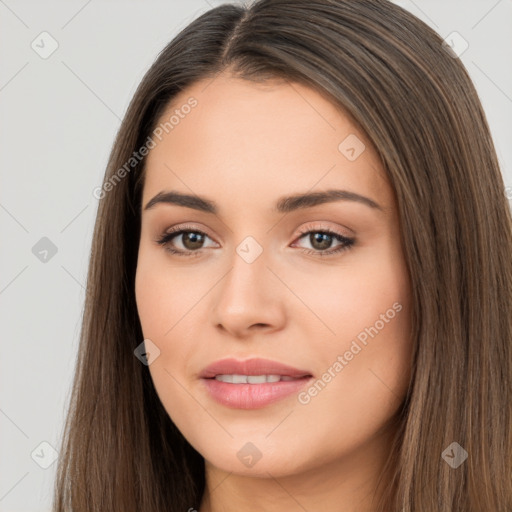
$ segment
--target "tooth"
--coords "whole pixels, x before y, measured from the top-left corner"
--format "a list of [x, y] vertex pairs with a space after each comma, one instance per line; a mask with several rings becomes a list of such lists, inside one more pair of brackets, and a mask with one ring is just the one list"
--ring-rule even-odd
[[237, 384], [246, 384], [244, 383], [254, 384], [273, 383], [281, 381], [288, 381], [297, 380], [297, 378], [288, 376], [284, 376], [272, 374], [266, 375], [252, 375], [226, 374], [221, 374], [216, 376], [215, 375], [215, 379], [222, 382]]
[[231, 375], [218, 375], [214, 378], [217, 380], [223, 382], [232, 383], [233, 381], [233, 376]]
[[251, 384], [261, 384], [267, 382], [267, 378], [266, 375], [260, 375], [256, 376], [247, 376], [247, 382]]

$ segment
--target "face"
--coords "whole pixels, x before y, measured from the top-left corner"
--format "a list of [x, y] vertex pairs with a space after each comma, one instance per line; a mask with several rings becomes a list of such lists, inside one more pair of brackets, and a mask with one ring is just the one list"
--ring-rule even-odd
[[213, 82], [203, 80], [182, 91], [159, 121], [173, 120], [148, 153], [141, 211], [141, 232], [136, 279], [136, 302], [148, 352], [154, 352], [148, 367], [160, 400], [174, 423], [209, 465], [237, 474], [282, 476], [302, 473], [323, 465], [353, 462], [368, 463], [383, 445], [386, 426], [405, 396], [410, 374], [410, 340], [409, 283], [400, 241], [399, 223], [394, 196], [376, 152], [363, 133], [325, 97], [302, 84], [273, 81], [261, 85], [220, 74]]

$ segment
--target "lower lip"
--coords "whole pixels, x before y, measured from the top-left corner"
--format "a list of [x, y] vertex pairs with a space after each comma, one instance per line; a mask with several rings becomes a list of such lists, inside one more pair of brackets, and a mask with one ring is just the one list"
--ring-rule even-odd
[[238, 409], [254, 409], [261, 408], [276, 402], [292, 394], [296, 393], [308, 383], [312, 377], [306, 377], [290, 381], [279, 381], [274, 383], [252, 384], [233, 384], [220, 381], [214, 379], [201, 379], [204, 383], [208, 391], [214, 400], [225, 406]]

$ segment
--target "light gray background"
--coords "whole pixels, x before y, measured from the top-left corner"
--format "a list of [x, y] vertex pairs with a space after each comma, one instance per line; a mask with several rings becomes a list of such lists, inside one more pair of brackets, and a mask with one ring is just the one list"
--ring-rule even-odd
[[[36, 462], [50, 462], [51, 450], [44, 441], [58, 449], [77, 348], [89, 252], [97, 201], [91, 193], [101, 182], [113, 140], [130, 99], [146, 70], [166, 43], [199, 14], [223, 2], [210, 0], [150, 1], [32, 1], [0, 0], [0, 88], [1, 170], [0, 220], [2, 239], [0, 286], [2, 341], [0, 368], [0, 512], [50, 510], [56, 463], [43, 470]], [[397, 2], [434, 28], [444, 38], [456, 30], [470, 45], [460, 57], [474, 81], [487, 114], [508, 188], [508, 196], [512, 199], [512, 0], [445, 1], [406, 0]], [[56, 51], [44, 60], [30, 45], [45, 30], [59, 43]], [[57, 253], [44, 264], [31, 250], [42, 237], [47, 237], [57, 246]]]

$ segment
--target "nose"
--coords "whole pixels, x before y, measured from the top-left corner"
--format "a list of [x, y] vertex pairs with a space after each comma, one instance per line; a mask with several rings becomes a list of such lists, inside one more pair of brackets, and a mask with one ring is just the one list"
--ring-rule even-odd
[[215, 327], [238, 338], [245, 339], [258, 332], [272, 332], [283, 328], [286, 320], [286, 314], [284, 304], [286, 288], [269, 268], [265, 250], [257, 259], [249, 263], [236, 253], [232, 259], [232, 266], [215, 288], [215, 292], [211, 298], [214, 302], [212, 318]]

